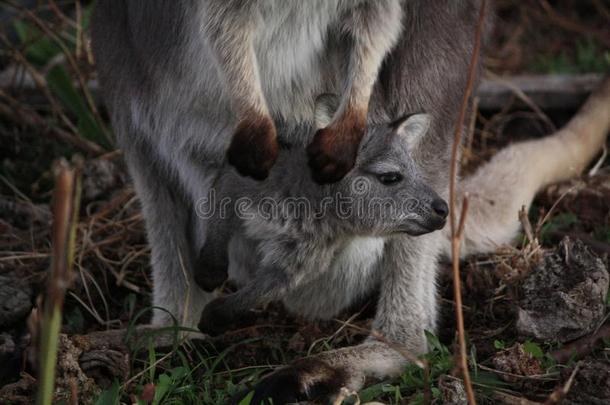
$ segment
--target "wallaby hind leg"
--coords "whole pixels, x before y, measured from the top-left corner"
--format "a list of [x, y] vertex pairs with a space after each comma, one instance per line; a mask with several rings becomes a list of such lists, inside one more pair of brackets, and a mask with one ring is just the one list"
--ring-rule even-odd
[[372, 337], [360, 345], [324, 352], [295, 362], [289, 366], [280, 369], [261, 380], [256, 386], [251, 404], [262, 404], [265, 399], [271, 397], [274, 403], [286, 403], [299, 401], [323, 399], [332, 404], [342, 386], [355, 391], [360, 390], [368, 377], [385, 377], [399, 375], [410, 360], [405, 353], [415, 358], [426, 351], [427, 346], [424, 329], [434, 331], [436, 319], [436, 305], [429, 305], [436, 292], [435, 279], [437, 267], [437, 255], [440, 244], [440, 233], [434, 233], [415, 238], [404, 236], [394, 238], [388, 241], [380, 267], [383, 271], [380, 296], [373, 328], [378, 331], [385, 341], [379, 341]]
[[[516, 236], [520, 227], [518, 212], [524, 206], [528, 209], [537, 192], [542, 188], [554, 182], [563, 181], [579, 175], [600, 151], [606, 140], [610, 124], [610, 75], [601, 84], [573, 118], [561, 129], [555, 133], [541, 139], [536, 139], [511, 145], [501, 151], [472, 175], [459, 182], [458, 203], [465, 192], [469, 194], [469, 210], [466, 220], [461, 255], [492, 252], [500, 245], [510, 243]], [[449, 226], [443, 230], [445, 237], [444, 252], [448, 257], [450, 250]]]
[[256, 2], [244, 2], [238, 7], [229, 8], [224, 2], [203, 2], [204, 10], [211, 24], [204, 24], [204, 28], [209, 36], [209, 41], [216, 57], [215, 62], [223, 75], [224, 82], [227, 87], [232, 106], [237, 116], [238, 123], [227, 152], [227, 160], [242, 175], [261, 180], [265, 179], [277, 158], [279, 148], [275, 125], [269, 112], [260, 81], [257, 59], [254, 48], [257, 27], [252, 16], [256, 14]]
[[171, 325], [176, 321], [184, 327], [195, 327], [205, 305], [212, 299], [213, 295], [201, 290], [196, 284], [193, 277], [194, 250], [189, 239], [194, 214], [191, 210], [191, 205], [185, 202], [182, 191], [177, 188], [177, 180], [156, 166], [151, 158], [155, 154], [141, 142], [137, 145], [122, 145], [132, 178], [141, 203], [146, 223], [148, 241], [151, 247], [151, 257], [153, 285], [153, 305], [163, 309], [155, 309], [153, 313], [152, 324], [158, 326]]

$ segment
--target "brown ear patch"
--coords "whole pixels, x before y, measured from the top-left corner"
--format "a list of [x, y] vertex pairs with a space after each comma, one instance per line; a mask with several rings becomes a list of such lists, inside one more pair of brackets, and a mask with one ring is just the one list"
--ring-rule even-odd
[[342, 179], [353, 167], [355, 163], [359, 146], [366, 129], [366, 110], [349, 109], [336, 122], [325, 128], [318, 130], [308, 148], [309, 163], [314, 181], [320, 184], [333, 183]]
[[227, 157], [228, 161], [241, 175], [251, 177], [257, 180], [264, 180], [268, 175], [277, 158], [279, 147], [274, 123], [270, 116], [253, 113], [249, 113], [239, 123], [233, 135], [231, 143], [227, 153]]

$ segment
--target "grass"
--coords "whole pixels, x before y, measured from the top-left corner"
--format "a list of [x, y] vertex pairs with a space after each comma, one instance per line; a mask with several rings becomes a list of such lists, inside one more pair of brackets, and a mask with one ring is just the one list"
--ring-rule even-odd
[[[142, 375], [135, 386], [126, 391], [117, 383], [102, 393], [95, 403], [100, 404], [115, 404], [128, 399], [130, 392], [140, 396], [154, 386], [153, 404], [174, 404], [193, 403], [216, 404], [221, 403], [244, 389], [244, 385], [233, 383], [241, 380], [256, 381], [264, 371], [269, 371], [266, 366], [243, 370], [217, 370], [222, 364], [223, 359], [240, 345], [250, 343], [246, 341], [215, 355], [200, 347], [189, 345], [176, 351], [164, 370], [156, 370]], [[429, 365], [430, 374], [427, 378], [424, 370], [415, 364], [408, 365], [401, 377], [372, 385], [362, 390], [359, 394], [360, 401], [365, 402], [382, 399], [391, 404], [398, 404], [409, 398], [414, 404], [422, 403], [424, 392], [429, 391], [434, 399], [438, 399], [441, 393], [436, 387], [440, 378], [449, 374], [455, 365], [451, 351], [432, 334], [426, 334], [433, 351], [422, 357]], [[157, 353], [150, 351], [149, 358], [144, 367], [145, 370], [155, 364]], [[197, 364], [188, 359], [187, 352], [201, 359]], [[486, 383], [502, 383], [493, 378], [486, 378]], [[239, 403], [247, 405], [249, 396], [247, 396]]]
[[[263, 367], [250, 370], [216, 370], [223, 360], [236, 346], [214, 355], [200, 347], [189, 345], [177, 350], [160, 371], [155, 369], [158, 353], [151, 351], [143, 369], [150, 369], [151, 373], [145, 373], [128, 390], [116, 382], [95, 400], [94, 404], [107, 405], [133, 400], [134, 392], [138, 404], [177, 404], [192, 403], [215, 404], [222, 403], [245, 388], [236, 382], [242, 380], [256, 381], [267, 368]], [[429, 372], [414, 364], [408, 365], [399, 377], [370, 385], [358, 393], [358, 399], [363, 403], [375, 400], [390, 404], [423, 404], [426, 393], [435, 401], [441, 401], [446, 393], [439, 388], [442, 380], [452, 380], [451, 374], [455, 367], [453, 353], [432, 334], [427, 332], [427, 336], [431, 351], [422, 357], [428, 364]], [[471, 377], [480, 397], [487, 404], [495, 390], [511, 390], [512, 386], [484, 368], [477, 368], [476, 355], [471, 353], [473, 369]], [[523, 344], [524, 350], [542, 363], [546, 374], [557, 373], [557, 364], [546, 354], [552, 347], [544, 347], [532, 341], [527, 341]], [[195, 353], [200, 359], [199, 363], [194, 362], [187, 357]], [[247, 405], [250, 396], [246, 396], [239, 404]], [[345, 400], [345, 404], [355, 403], [353, 398]]]
[[547, 245], [551, 243], [551, 235], [555, 232], [562, 230], [567, 230], [576, 225], [579, 221], [578, 217], [574, 214], [569, 212], [563, 212], [553, 216], [547, 221], [542, 226], [540, 232], [540, 239], [542, 243]]
[[537, 55], [535, 59], [530, 66], [531, 71], [538, 73], [555, 74], [575, 74], [595, 72], [596, 73], [605, 73], [610, 71], [610, 50], [605, 49], [598, 44], [594, 39], [578, 39], [575, 48], [568, 50], [562, 49], [558, 51]]

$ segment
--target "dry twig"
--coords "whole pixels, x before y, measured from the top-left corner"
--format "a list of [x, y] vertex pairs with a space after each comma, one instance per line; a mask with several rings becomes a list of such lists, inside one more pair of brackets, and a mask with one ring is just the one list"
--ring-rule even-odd
[[604, 31], [591, 28], [574, 21], [562, 15], [555, 10], [547, 0], [539, 0], [538, 2], [545, 12], [547, 17], [556, 25], [566, 30], [585, 35], [590, 35], [594, 36], [602, 43], [606, 46], [610, 47], [610, 38]]
[[14, 0], [3, 0], [14, 9], [22, 13], [30, 19], [47, 37], [52, 39], [62, 51], [69, 65], [75, 74], [77, 80], [81, 91], [91, 112], [101, 127], [108, 141], [112, 141], [111, 137], [104, 128], [102, 120], [92, 95], [88, 87], [84, 76], [76, 60], [68, 48], [55, 32], [48, 27], [46, 23], [42, 20], [32, 11], [22, 6]]
[[577, 364], [572, 372], [570, 376], [564, 385], [559, 387], [554, 391], [551, 394], [544, 403], [544, 405], [553, 405], [561, 403], [565, 398], [570, 390], [573, 384], [574, 379], [580, 368], [580, 364]]
[[461, 142], [463, 126], [469, 99], [471, 94], [477, 68], [481, 42], [481, 36], [486, 10], [486, 0], [483, 0], [480, 7], [473, 48], [469, 68], [467, 84], [463, 97], [458, 119], [456, 123], [452, 148], [450, 174], [450, 215], [452, 260], [453, 280], [456, 316], [460, 354], [459, 362], [469, 403], [476, 404], [474, 393], [468, 369], [467, 354], [462, 306], [460, 274], [459, 266], [460, 254], [460, 244], [468, 207], [468, 199], [464, 197], [459, 223], [456, 225], [456, 189], [458, 165], [458, 152]]
[[41, 134], [54, 138], [72, 145], [88, 155], [96, 156], [106, 152], [103, 148], [96, 144], [82, 137], [73, 134], [58, 127], [51, 127], [48, 123], [41, 115], [34, 110], [24, 106], [0, 89], [0, 98], [6, 100], [8, 106], [4, 104], [0, 104], [0, 115], [8, 119], [15, 120], [20, 124], [37, 131]]

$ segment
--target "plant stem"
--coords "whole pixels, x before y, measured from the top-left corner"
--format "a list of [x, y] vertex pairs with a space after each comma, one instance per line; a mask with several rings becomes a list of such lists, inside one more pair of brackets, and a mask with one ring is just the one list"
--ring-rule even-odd
[[65, 294], [70, 283], [75, 250], [76, 226], [78, 217], [80, 196], [80, 183], [77, 169], [72, 168], [64, 161], [59, 161], [56, 177], [56, 184], [53, 199], [52, 260], [43, 309], [41, 328], [39, 379], [39, 386], [37, 404], [42, 405], [51, 405], [53, 401], [57, 355], [62, 318], [62, 312]]
[[461, 144], [462, 130], [468, 103], [471, 94], [477, 68], [480, 49], [481, 35], [486, 9], [486, 0], [482, 0], [480, 7], [473, 48], [470, 62], [466, 87], [463, 97], [458, 119], [456, 123], [452, 148], [450, 174], [450, 187], [449, 191], [452, 263], [453, 282], [459, 349], [459, 363], [469, 403], [473, 405], [477, 405], [468, 368], [467, 353], [462, 306], [461, 287], [459, 263], [460, 257], [460, 242], [462, 235], [469, 202], [464, 198], [458, 226], [456, 222], [456, 189], [458, 165], [458, 151]]

